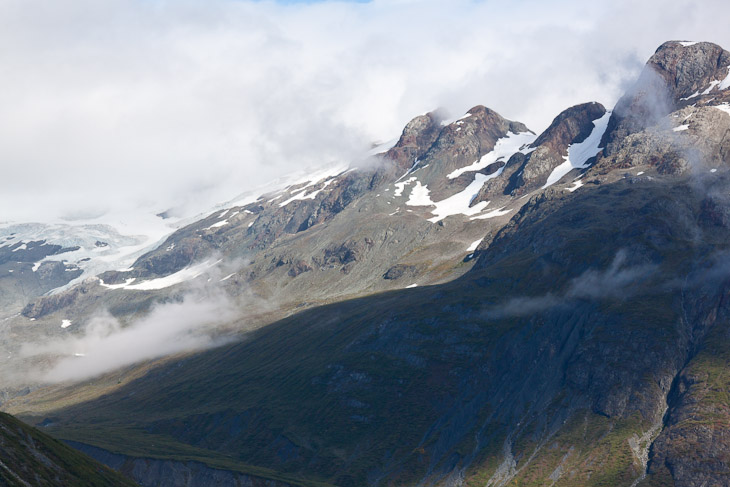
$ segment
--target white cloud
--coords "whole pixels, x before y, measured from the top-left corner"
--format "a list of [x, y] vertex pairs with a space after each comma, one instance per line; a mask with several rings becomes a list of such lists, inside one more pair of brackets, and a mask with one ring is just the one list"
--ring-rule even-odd
[[214, 327], [236, 318], [236, 309], [223, 294], [199, 296], [190, 293], [183, 301], [156, 305], [149, 314], [124, 327], [110, 313], [103, 313], [92, 318], [81, 334], [76, 334], [63, 339], [54, 339], [46, 343], [28, 343], [21, 346], [20, 356], [24, 358], [52, 355], [58, 358], [48, 371], [25, 370], [27, 378], [44, 382], [76, 381], [97, 376], [125, 366], [181, 352], [204, 349], [222, 343], [214, 339]]
[[667, 39], [707, 39], [730, 47], [730, 34], [725, 25], [730, 9], [724, 2], [587, 2], [378, 0], [367, 4], [331, 2], [302, 5], [226, 0], [109, 0], [6, 0], [0, 4], [0, 64], [4, 70], [0, 82], [0, 168], [0, 220], [42, 219], [53, 213], [135, 206], [162, 208], [184, 203], [207, 204], [227, 198], [291, 170], [356, 157], [370, 142], [394, 138], [411, 117], [441, 106], [458, 115], [476, 104], [485, 104], [539, 132], [562, 108], [592, 99], [611, 106], [657, 46]]

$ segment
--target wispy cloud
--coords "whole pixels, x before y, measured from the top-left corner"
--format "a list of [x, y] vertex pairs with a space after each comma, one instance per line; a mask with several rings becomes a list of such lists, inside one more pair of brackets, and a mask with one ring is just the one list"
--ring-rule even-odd
[[26, 371], [25, 375], [31, 379], [46, 382], [78, 381], [100, 375], [128, 365], [181, 352], [203, 349], [221, 343], [215, 339], [215, 326], [236, 318], [236, 311], [229, 299], [219, 293], [215, 295], [188, 294], [182, 301], [156, 305], [149, 314], [125, 326], [109, 313], [101, 313], [91, 319], [82, 333], [62, 339], [55, 339], [42, 343], [28, 343], [23, 345], [20, 351], [20, 358], [39, 357], [53, 357], [51, 369]]
[[725, 2], [589, 2], [378, 0], [369, 3], [323, 2], [290, 5], [269, 1], [198, 0], [174, 1], [10, 0], [0, 3], [0, 61], [4, 70], [0, 82], [0, 116], [2, 176], [0, 180], [0, 219], [42, 219], [52, 212], [67, 214], [81, 210], [130, 206], [159, 207], [187, 203], [204, 204], [229, 197], [286, 172], [312, 165], [355, 158], [371, 142], [393, 138], [411, 117], [442, 106], [457, 114], [476, 104], [485, 104], [540, 131], [563, 107], [594, 99], [611, 106], [658, 44], [670, 38], [706, 39], [730, 45], [730, 33], [724, 23], [730, 8]]
[[605, 270], [589, 269], [569, 282], [565, 291], [561, 293], [553, 292], [538, 296], [522, 296], [511, 298], [504, 303], [487, 310], [484, 314], [487, 318], [494, 319], [529, 316], [555, 307], [568, 306], [578, 300], [625, 299], [637, 293], [645, 286], [646, 280], [652, 276], [658, 271], [658, 267], [653, 264], [629, 265], [626, 251], [620, 250], [616, 254], [610, 266]]

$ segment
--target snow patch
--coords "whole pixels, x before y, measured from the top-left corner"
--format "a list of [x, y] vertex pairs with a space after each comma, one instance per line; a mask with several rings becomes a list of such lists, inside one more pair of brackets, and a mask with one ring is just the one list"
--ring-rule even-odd
[[568, 190], [566, 191], [572, 192], [576, 191], [578, 189], [584, 185], [585, 184], [581, 181], [583, 180], [577, 180], [573, 182], [573, 186], [565, 189]]
[[697, 91], [696, 92], [691, 95], [690, 95], [686, 97], [680, 98], [681, 101], [689, 100], [690, 99], [696, 97], [700, 95], [700, 93], [701, 92]]
[[728, 67], [728, 74], [719, 84], [718, 89], [721, 90], [726, 90], [724, 89], [730, 88], [730, 67]]
[[393, 183], [395, 187], [394, 196], [398, 197], [402, 196], [404, 190], [406, 186], [413, 182], [417, 180], [417, 178], [416, 177], [412, 177], [402, 182]]
[[118, 284], [107, 284], [100, 278], [98, 278], [99, 282], [100, 285], [108, 289], [121, 289], [126, 287], [136, 280], [136, 278], [129, 278], [124, 282], [126, 283]]
[[37, 271], [40, 267], [42, 263], [43, 262], [39, 262], [41, 261], [37, 262], [32, 266], [32, 270], [33, 272], [37, 272]]
[[675, 132], [679, 132], [683, 131], [688, 130], [689, 126], [688, 124], [684, 124], [676, 127], [672, 129], [674, 133]]
[[134, 279], [127, 280], [124, 284], [110, 285], [106, 285], [100, 280], [102, 286], [112, 289], [139, 290], [157, 290], [162, 289], [194, 279], [203, 274], [204, 272], [218, 264], [221, 260], [213, 262], [207, 261], [196, 265], [187, 267], [173, 274], [164, 277], [141, 282], [137, 284], [132, 284]]
[[314, 191], [307, 193], [305, 190], [317, 183], [310, 184], [296, 191], [294, 195], [287, 200], [279, 204], [280, 207], [283, 207], [294, 201], [301, 200], [313, 200], [317, 195], [334, 181], [334, 178], [332, 178], [322, 182], [322, 187]]
[[718, 172], [717, 171], [717, 169], [714, 168], [709, 171], [712, 173]]
[[65, 329], [66, 328], [70, 327], [72, 325], [72, 321], [67, 319], [63, 319], [61, 323], [61, 328]]
[[713, 107], [724, 112], [730, 115], [730, 104], [726, 103], [722, 103], [724, 104], [716, 105]]
[[476, 220], [489, 219], [505, 215], [509, 213], [514, 210], [510, 209], [504, 210], [504, 206], [503, 208], [496, 209], [484, 214], [475, 216], [470, 219], [472, 220]]
[[432, 206], [435, 204], [431, 200], [429, 196], [429, 190], [427, 186], [422, 186], [420, 181], [416, 181], [416, 183], [411, 191], [409, 199], [406, 203], [406, 205], [411, 206]]
[[449, 216], [460, 214], [468, 216], [476, 215], [485, 209], [488, 204], [487, 202], [481, 202], [471, 207], [469, 206], [474, 199], [485, 182], [493, 177], [501, 173], [501, 167], [500, 170], [490, 175], [476, 174], [474, 181], [470, 184], [462, 191], [450, 197], [435, 203], [435, 208], [431, 211], [435, 216], [429, 219], [430, 222], [435, 223]]
[[641, 171], [637, 173], [637, 176], [640, 176], [646, 173], [643, 171]]
[[466, 250], [466, 252], [472, 252], [476, 250], [478, 246], [483, 240], [483, 238], [472, 243]]
[[213, 224], [206, 228], [206, 230], [208, 229], [219, 228], [224, 226], [228, 224], [229, 223], [228, 220], [224, 220]]
[[591, 158], [595, 156], [602, 148], [598, 147], [602, 138], [607, 128], [608, 122], [612, 111], [608, 111], [600, 118], [593, 121], [594, 128], [589, 136], [582, 142], [570, 145], [568, 149], [568, 155], [564, 157], [565, 161], [554, 169], [548, 178], [545, 184], [542, 188], [546, 188], [557, 182], [564, 176], [574, 169], [582, 169], [587, 167], [586, 163]]
[[700, 41], [684, 41], [678, 43], [684, 47], [689, 47], [694, 45], [698, 43]]
[[528, 153], [535, 149], [525, 148], [536, 139], [536, 136], [530, 132], [514, 133], [509, 132], [505, 137], [498, 139], [493, 150], [483, 156], [477, 161], [468, 166], [460, 168], [446, 175], [450, 179], [454, 179], [466, 172], [472, 172], [481, 170], [503, 159], [508, 160], [510, 156], [518, 152]]
[[714, 88], [722, 82], [721, 80], [714, 80], [716, 81], [712, 81], [706, 90], [701, 93], [701, 95], [706, 95], [710, 93]]
[[412, 284], [408, 286], [406, 286], [406, 289], [414, 288], [418, 287], [418, 284]]

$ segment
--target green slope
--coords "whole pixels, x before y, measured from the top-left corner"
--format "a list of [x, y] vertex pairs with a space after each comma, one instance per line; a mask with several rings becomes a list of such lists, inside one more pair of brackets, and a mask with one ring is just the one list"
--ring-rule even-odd
[[0, 485], [13, 487], [42, 486], [108, 487], [115, 486], [126, 487], [136, 485], [135, 483], [68, 446], [4, 413], [0, 413]]

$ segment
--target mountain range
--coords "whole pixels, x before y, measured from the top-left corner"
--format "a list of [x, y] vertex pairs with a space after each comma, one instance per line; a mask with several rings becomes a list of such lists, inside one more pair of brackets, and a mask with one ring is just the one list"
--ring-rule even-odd
[[540, 134], [481, 105], [452, 121], [435, 111], [412, 119], [396, 142], [351, 165], [326, 169], [260, 195], [237, 200], [147, 239], [125, 236], [111, 227], [62, 228], [72, 236], [64, 240], [49, 226], [17, 225], [0, 235], [1, 364], [6, 377], [0, 407], [128, 476], [141, 485], [430, 485], [447, 486], [730, 485], [730, 268], [728, 262], [730, 235], [730, 53], [710, 42], [669, 41], [658, 48], [635, 83], [610, 110], [595, 101], [567, 108]]

